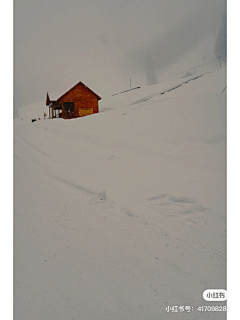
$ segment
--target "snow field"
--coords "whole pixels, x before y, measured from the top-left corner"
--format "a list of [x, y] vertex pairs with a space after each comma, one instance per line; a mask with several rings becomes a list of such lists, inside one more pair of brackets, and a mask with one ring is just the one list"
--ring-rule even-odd
[[225, 69], [206, 74], [197, 78], [181, 79], [168, 84], [151, 86], [130, 91], [102, 101], [100, 114], [68, 121], [60, 119], [38, 121], [31, 123], [24, 118], [15, 120], [15, 283], [15, 319], [22, 319], [152, 319], [187, 319], [187, 313], [167, 314], [165, 308], [169, 305], [190, 305], [196, 310], [191, 313], [191, 319], [225, 319], [225, 313], [210, 312], [206, 314], [196, 311], [197, 306], [213, 304], [202, 300], [202, 293], [207, 288], [226, 288], [226, 189], [225, 157], [226, 151], [226, 94], [221, 92], [225, 86]]

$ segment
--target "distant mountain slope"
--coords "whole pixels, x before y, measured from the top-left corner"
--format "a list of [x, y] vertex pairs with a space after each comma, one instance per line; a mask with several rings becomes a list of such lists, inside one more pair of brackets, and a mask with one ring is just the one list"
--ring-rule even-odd
[[121, 93], [117, 95], [103, 99], [100, 104], [101, 110], [102, 111], [124, 107], [125, 107], [131, 104], [143, 102], [153, 98], [153, 97], [163, 95], [162, 98], [170, 98], [174, 96], [188, 95], [192, 95], [202, 93], [218, 93], [223, 91], [226, 85], [226, 72], [225, 67], [214, 72], [207, 72], [198, 74], [183, 78], [173, 80], [156, 85], [146, 86], [129, 91]]

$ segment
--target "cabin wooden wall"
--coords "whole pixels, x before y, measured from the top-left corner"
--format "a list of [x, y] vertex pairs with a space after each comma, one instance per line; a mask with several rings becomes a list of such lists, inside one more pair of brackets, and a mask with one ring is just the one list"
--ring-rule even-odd
[[[92, 114], [97, 113], [99, 112], [98, 107], [98, 101], [97, 97], [86, 88], [85, 89], [84, 85], [79, 84], [72, 90], [62, 97], [59, 101], [59, 103], [68, 102], [74, 102], [74, 109], [75, 117], [84, 116]], [[63, 118], [64, 116], [64, 109], [63, 111]]]

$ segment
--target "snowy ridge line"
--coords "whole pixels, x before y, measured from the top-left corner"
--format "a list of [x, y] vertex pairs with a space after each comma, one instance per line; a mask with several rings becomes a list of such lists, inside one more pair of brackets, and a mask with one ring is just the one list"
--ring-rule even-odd
[[[215, 58], [202, 64], [195, 66], [192, 67], [186, 70], [179, 72], [182, 74], [192, 70], [196, 70], [198, 68], [211, 63], [211, 62], [219, 60], [217, 61], [221, 62], [219, 61], [223, 58], [221, 57], [219, 58]], [[219, 66], [221, 69], [220, 63]]]
[[[141, 105], [136, 106], [121, 114], [124, 115], [125, 115], [139, 108], [144, 108], [144, 105], [141, 104]], [[170, 100], [168, 101], [173, 100], [178, 98], [175, 97], [170, 97], [172, 98], [167, 98], [158, 100], [156, 101], [162, 102], [160, 101], [165, 101]], [[155, 103], [155, 101], [152, 101], [148, 103], [148, 107], [152, 107], [151, 105]], [[158, 95], [157, 93], [156, 95]]]
[[23, 138], [19, 136], [16, 136], [15, 138], [21, 145], [21, 140], [30, 147], [37, 151], [40, 154], [60, 164], [61, 164], [61, 161], [57, 160], [55, 157], [51, 156], [43, 151], [37, 148], [32, 144], [28, 142], [28, 141]]
[[130, 217], [138, 217], [137, 215], [133, 214], [131, 210], [123, 206], [108, 198], [107, 195], [106, 191], [104, 190], [100, 192], [95, 191], [92, 189], [87, 188], [71, 182], [62, 178], [56, 177], [58, 176], [51, 175], [52, 177], [61, 182], [71, 186], [72, 187], [76, 188], [88, 194], [89, 195], [96, 196], [101, 200], [110, 202], [111, 204], [112, 205], [120, 209], [120, 211]]
[[97, 192], [88, 188], [75, 184], [67, 180], [60, 178], [56, 176], [53, 175], [51, 176], [57, 180], [61, 181], [61, 182], [71, 186], [72, 187], [76, 188], [86, 193], [91, 195], [96, 196], [101, 199], [101, 200], [106, 201], [107, 199], [106, 191], [104, 190], [100, 192]]
[[[44, 173], [50, 175], [54, 178], [60, 181], [78, 189], [84, 191], [84, 192], [92, 195], [97, 196], [102, 200], [106, 200], [107, 199], [106, 192], [105, 190], [100, 192], [97, 192], [93, 190], [87, 188], [73, 183], [62, 178], [60, 178], [54, 175], [47, 171], [45, 167], [43, 168], [42, 168], [38, 165], [34, 165], [36, 166], [40, 169], [43, 170]], [[42, 155], [57, 162], [58, 163], [62, 163], [58, 161], [57, 161], [52, 157], [48, 154], [38, 149], [34, 146], [28, 142], [24, 139], [18, 136], [17, 135], [16, 140], [21, 143], [20, 139], [21, 140], [25, 142], [28, 146], [32, 148], [38, 152]]]
[[104, 190], [100, 192], [94, 191], [93, 189], [87, 188], [71, 182], [62, 178], [60, 178], [51, 174], [50, 174], [53, 178], [72, 187], [84, 192], [85, 193], [91, 196], [96, 196], [101, 200], [106, 201], [116, 208], [117, 208], [126, 215], [131, 218], [135, 217], [139, 217], [129, 209], [122, 205], [118, 204], [114, 201], [107, 197], [107, 192]]
[[114, 96], [127, 92], [129, 92], [129, 91], [141, 88], [142, 87], [134, 87], [136, 88], [132, 88], [118, 93], [111, 95]]
[[201, 77], [205, 74], [207, 73], [205, 73], [200, 75], [199, 75], [187, 80], [187, 81], [184, 82], [178, 85], [173, 87], [173, 88], [168, 89], [158, 93], [150, 95], [146, 97], [136, 101], [130, 104], [130, 106], [133, 105], [148, 101], [149, 100], [158, 95], [162, 95], [166, 93], [174, 90], [180, 87], [185, 84], [189, 83], [189, 82], [197, 79]]
[[[161, 216], [161, 217], [155, 220], [160, 221], [161, 225], [163, 224], [171, 230], [176, 232], [180, 234], [180, 235], [188, 240], [192, 241], [192, 242], [214, 251], [223, 258], [226, 259], [226, 252], [212, 245], [198, 237], [190, 231], [191, 232], [187, 231], [187, 232], [181, 228], [174, 225], [172, 223], [166, 216], [162, 215]], [[145, 204], [146, 207], [149, 208], [153, 209], [156, 213], [160, 213], [154, 207], [150, 207]]]
[[[51, 171], [47, 170], [45, 166], [41, 166], [41, 165], [35, 163], [31, 163], [32, 166], [38, 170], [42, 171], [41, 172], [49, 177], [50, 176], [58, 181], [60, 181], [72, 187], [76, 188], [81, 191], [89, 195], [96, 196], [101, 199], [101, 200], [106, 201], [107, 199], [106, 191], [104, 190], [100, 192], [99, 192], [95, 190], [78, 185], [52, 174]], [[45, 156], [46, 155], [51, 159], [54, 159], [52, 158], [46, 154], [41, 152], [39, 153]], [[32, 145], [30, 144], [28, 145], [32, 147]], [[18, 140], [20, 139], [15, 138]], [[17, 155], [14, 156], [18, 157]]]

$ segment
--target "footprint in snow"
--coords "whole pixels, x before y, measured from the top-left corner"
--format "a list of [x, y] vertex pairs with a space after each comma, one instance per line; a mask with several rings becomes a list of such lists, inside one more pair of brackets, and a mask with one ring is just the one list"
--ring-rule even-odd
[[207, 209], [207, 207], [204, 207], [197, 199], [185, 196], [180, 197], [172, 196], [168, 194], [161, 194], [154, 196], [147, 199], [149, 201], [155, 206], [158, 206], [160, 212], [166, 215], [171, 216], [185, 215], [199, 213], [205, 212]]
[[199, 201], [195, 199], [194, 198], [186, 197], [173, 197], [173, 196], [169, 198], [172, 201], [178, 203], [196, 203]]

